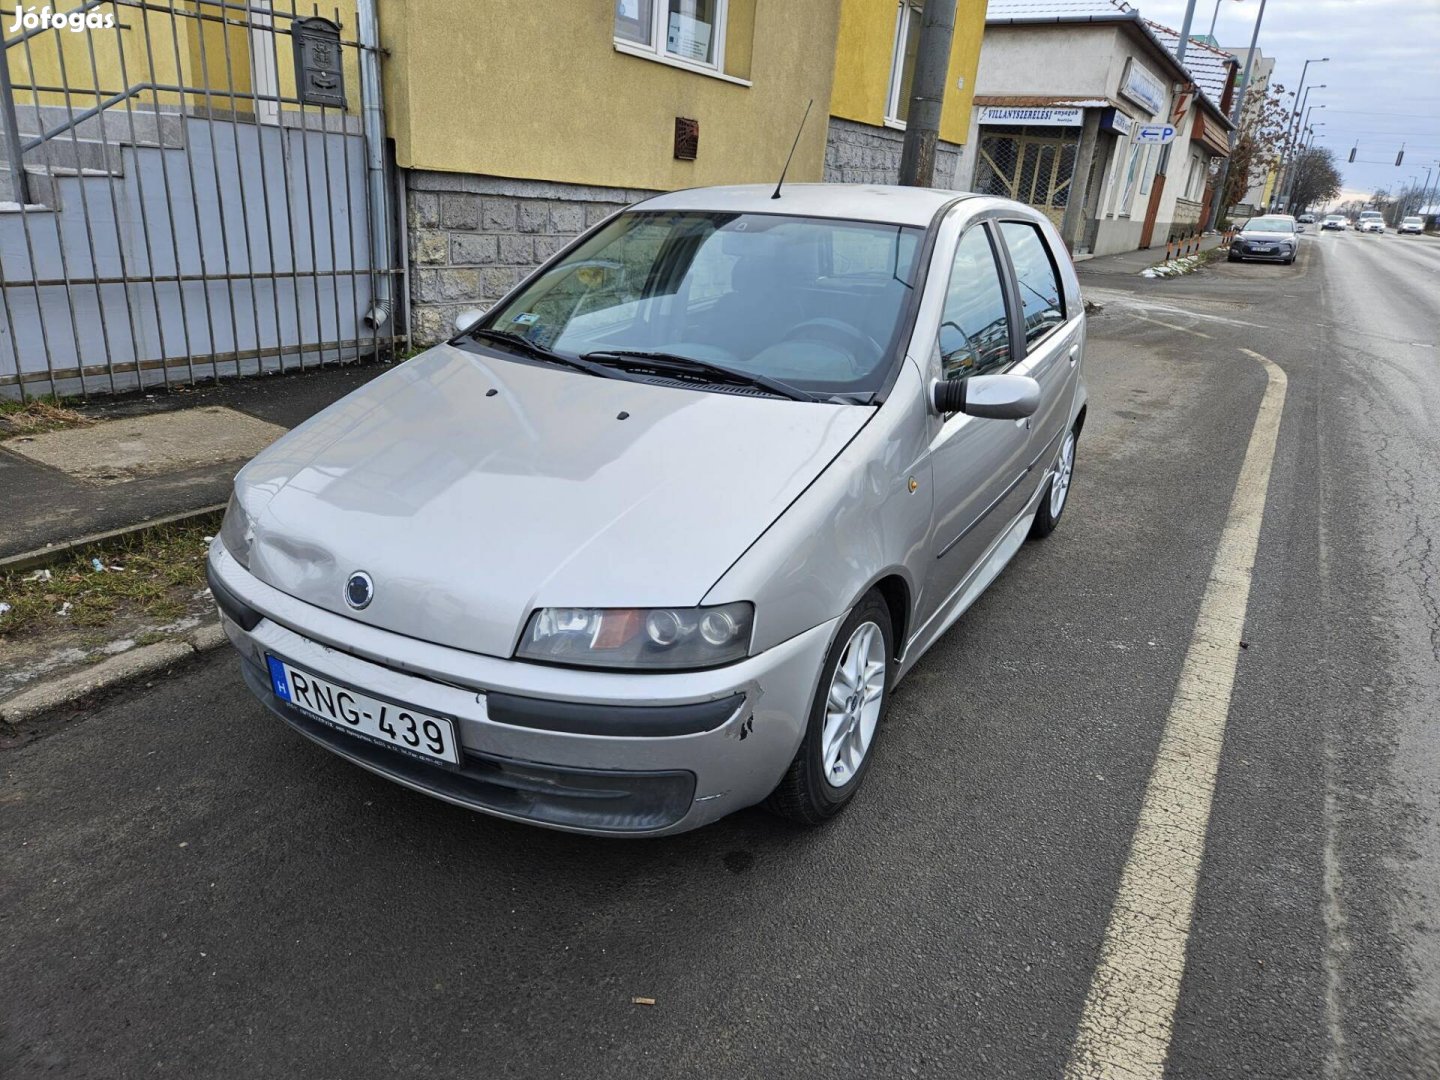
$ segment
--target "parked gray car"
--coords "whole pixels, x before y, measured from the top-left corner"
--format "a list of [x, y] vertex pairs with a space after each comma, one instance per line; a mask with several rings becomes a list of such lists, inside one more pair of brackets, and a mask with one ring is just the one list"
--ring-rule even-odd
[[1287, 215], [1268, 215], [1250, 219], [1232, 239], [1227, 255], [1228, 261], [1256, 260], [1281, 262], [1287, 264], [1294, 263], [1298, 248], [1298, 227], [1294, 218]]
[[864, 780], [896, 684], [997, 576], [1026, 538], [1053, 531], [1066, 505], [1085, 411], [1085, 318], [1075, 272], [1052, 224], [1031, 208], [995, 198], [913, 188], [793, 185], [685, 190], [637, 203], [584, 234], [453, 339], [396, 367], [285, 436], [240, 471], [220, 535], [210, 549], [208, 577], [250, 690], [302, 734], [357, 764], [425, 793], [499, 816], [580, 832], [636, 835], [680, 832], [758, 802], [804, 823], [820, 823], [846, 805]]

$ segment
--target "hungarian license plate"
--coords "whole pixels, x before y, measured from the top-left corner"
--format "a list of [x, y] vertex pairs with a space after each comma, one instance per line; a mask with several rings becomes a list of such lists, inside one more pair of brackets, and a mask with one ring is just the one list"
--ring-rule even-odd
[[1255, 245], [1253, 249], [1256, 253], [1270, 253], [1275, 249], [1270, 245]]
[[454, 764], [459, 764], [459, 750], [452, 720], [426, 714], [340, 686], [270, 656], [267, 660], [273, 690], [278, 697], [309, 715], [330, 725], [413, 755]]

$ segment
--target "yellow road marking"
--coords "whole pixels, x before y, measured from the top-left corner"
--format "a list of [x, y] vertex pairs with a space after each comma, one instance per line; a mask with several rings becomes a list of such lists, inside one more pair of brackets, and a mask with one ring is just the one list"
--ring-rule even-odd
[[1239, 350], [1265, 366], [1267, 382], [1147, 789], [1129, 854], [1065, 1074], [1068, 1080], [1161, 1078], [1170, 1044], [1222, 743], [1238, 659], [1251, 580], [1287, 384], [1286, 374], [1268, 359], [1247, 349]]

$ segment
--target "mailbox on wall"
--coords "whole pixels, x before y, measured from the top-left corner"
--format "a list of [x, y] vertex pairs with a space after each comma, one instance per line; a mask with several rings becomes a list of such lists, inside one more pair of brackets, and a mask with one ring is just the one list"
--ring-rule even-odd
[[292, 38], [296, 72], [297, 95], [302, 104], [344, 108], [345, 101], [339, 25], [323, 17], [306, 17], [293, 20]]

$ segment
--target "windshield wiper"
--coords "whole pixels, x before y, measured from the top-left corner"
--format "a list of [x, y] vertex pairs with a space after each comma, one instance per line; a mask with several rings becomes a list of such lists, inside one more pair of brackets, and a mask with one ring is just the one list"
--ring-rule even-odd
[[463, 336], [495, 343], [514, 348], [533, 358], [570, 367], [603, 378], [614, 378], [614, 373], [601, 365], [590, 362], [583, 358], [571, 357], [547, 348], [516, 334], [488, 328], [476, 328], [465, 332]]
[[649, 370], [665, 374], [683, 374], [703, 377], [713, 383], [752, 386], [795, 401], [814, 401], [812, 395], [783, 381], [759, 374], [734, 369], [683, 355], [657, 351], [616, 349], [596, 351], [584, 354], [583, 360], [606, 364], [626, 370]]

